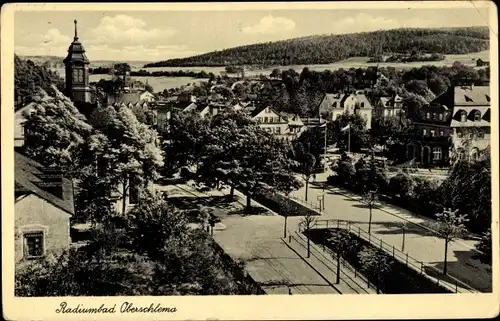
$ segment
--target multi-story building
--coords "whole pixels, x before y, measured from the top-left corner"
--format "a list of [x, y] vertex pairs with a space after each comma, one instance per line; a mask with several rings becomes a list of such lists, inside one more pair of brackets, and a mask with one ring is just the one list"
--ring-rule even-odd
[[298, 116], [289, 114], [281, 114], [275, 111], [270, 107], [262, 107], [254, 109], [249, 116], [264, 130], [283, 142], [290, 142], [298, 137], [302, 132], [306, 128]]
[[450, 137], [451, 132], [450, 125], [452, 110], [444, 105], [436, 102], [433, 102], [424, 106], [413, 115], [411, 120], [414, 128], [414, 135], [412, 141], [407, 146], [407, 157], [409, 160], [413, 159], [423, 167], [438, 166], [447, 166], [449, 163]]
[[416, 132], [421, 134], [421, 139], [416, 139], [407, 145], [407, 159], [414, 159], [425, 166], [448, 166], [450, 157], [455, 153], [461, 155], [465, 154], [469, 157], [474, 158], [478, 156], [490, 146], [490, 86], [455, 86], [450, 88], [427, 105], [421, 108], [412, 119]]
[[398, 95], [395, 95], [391, 97], [380, 97], [374, 106], [373, 111], [373, 116], [385, 118], [391, 117], [395, 117], [400, 116], [403, 111], [403, 98]]
[[335, 93], [337, 94], [325, 94], [325, 95], [319, 107], [319, 111], [320, 115], [328, 115], [331, 120], [334, 121], [342, 114], [358, 114], [365, 120], [366, 128], [371, 129], [372, 113], [372, 106], [365, 94], [363, 90], [356, 90], [355, 92], [347, 94]]
[[451, 123], [453, 151], [459, 154], [465, 154], [474, 159], [490, 146], [491, 122], [490, 99], [490, 86], [473, 86], [471, 87], [455, 87], [453, 95], [454, 103], [453, 114]]

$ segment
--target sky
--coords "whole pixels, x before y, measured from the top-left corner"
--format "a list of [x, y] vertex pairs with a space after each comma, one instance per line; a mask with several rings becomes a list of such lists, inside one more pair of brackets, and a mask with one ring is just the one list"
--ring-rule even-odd
[[110, 11], [106, 12], [92, 11], [16, 11], [14, 17], [14, 42], [16, 55], [37, 55], [66, 56], [68, 48], [74, 36], [74, 19], [78, 20], [78, 36], [83, 45], [90, 60], [155, 61], [185, 57], [235, 46], [287, 39], [304, 36], [323, 34], [339, 34], [407, 27], [447, 27], [488, 26], [488, 9], [465, 8], [441, 9], [368, 9], [358, 10], [350, 9], [297, 10], [193, 11]]

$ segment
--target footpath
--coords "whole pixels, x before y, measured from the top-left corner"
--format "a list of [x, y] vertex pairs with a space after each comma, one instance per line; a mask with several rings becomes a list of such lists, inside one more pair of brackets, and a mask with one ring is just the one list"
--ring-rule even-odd
[[[426, 226], [433, 219], [418, 216], [408, 211], [389, 204], [382, 204], [372, 210], [372, 217], [371, 234], [385, 243], [405, 253], [434, 270], [442, 271], [444, 264], [444, 241]], [[322, 183], [326, 180], [327, 174], [316, 176], [317, 184], [310, 184], [308, 199], [315, 201], [324, 195], [325, 201], [325, 209], [318, 219], [325, 220], [346, 220], [351, 221], [353, 226], [368, 231], [369, 209], [359, 196], [345, 190], [328, 186], [323, 193]], [[461, 239], [449, 244], [447, 262], [448, 274], [480, 292], [492, 292], [492, 284], [491, 266], [484, 264], [473, 258], [476, 251], [474, 246], [477, 241], [468, 239]], [[303, 187], [291, 195], [297, 198], [303, 198], [305, 191]]]
[[[267, 294], [289, 294], [289, 289], [294, 294], [359, 294], [376, 293], [375, 289], [359, 273], [355, 273], [354, 269], [341, 265], [341, 280], [339, 284], [335, 284], [336, 278], [336, 262], [329, 253], [311, 243], [310, 257], [307, 259], [307, 249], [306, 240], [295, 232], [301, 217], [288, 217], [288, 223], [290, 227], [287, 232], [287, 237], [284, 237], [284, 218], [268, 209], [264, 214], [252, 215], [235, 214], [220, 217], [223, 228], [214, 230], [214, 240], [237, 262], [244, 262], [246, 270], [255, 281], [259, 283]], [[176, 197], [182, 194], [196, 197], [219, 196], [228, 195], [228, 190], [200, 192], [190, 186], [184, 184], [175, 186]], [[235, 190], [235, 195], [242, 206], [246, 205], [245, 196]], [[252, 206], [266, 208], [261, 205], [252, 200]], [[161, 188], [168, 193], [168, 189], [175, 188]]]

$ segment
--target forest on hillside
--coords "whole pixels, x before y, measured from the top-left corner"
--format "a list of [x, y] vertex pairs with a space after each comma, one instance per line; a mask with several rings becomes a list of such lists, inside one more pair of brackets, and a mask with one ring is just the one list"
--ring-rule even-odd
[[147, 64], [143, 67], [210, 66], [241, 65], [256, 65], [267, 66], [305, 64], [327, 64], [357, 56], [367, 56], [371, 57], [385, 53], [399, 53], [409, 55], [417, 53], [440, 54], [465, 54], [489, 49], [489, 32], [487, 27], [468, 27], [466, 28], [414, 29], [398, 29], [338, 35], [322, 35], [297, 38], [281, 41], [256, 44], [236, 47], [185, 58], [173, 59]]

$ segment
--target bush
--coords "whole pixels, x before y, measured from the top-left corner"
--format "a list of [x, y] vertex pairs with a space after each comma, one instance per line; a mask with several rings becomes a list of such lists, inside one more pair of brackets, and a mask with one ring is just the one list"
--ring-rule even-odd
[[413, 189], [415, 184], [414, 181], [410, 175], [403, 173], [399, 173], [391, 178], [389, 182], [389, 186], [390, 196], [394, 196], [399, 197], [404, 200], [410, 200], [413, 195]]

